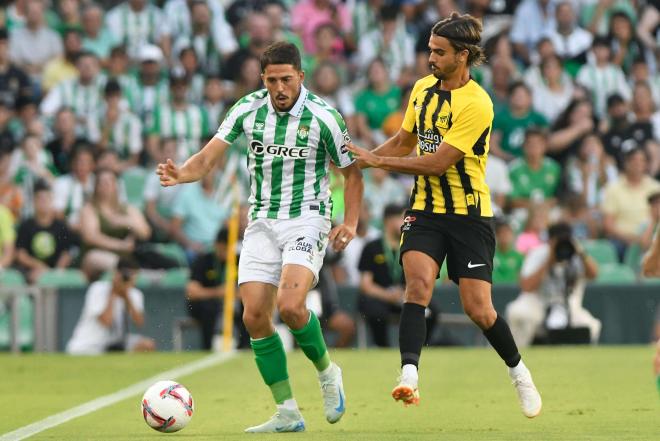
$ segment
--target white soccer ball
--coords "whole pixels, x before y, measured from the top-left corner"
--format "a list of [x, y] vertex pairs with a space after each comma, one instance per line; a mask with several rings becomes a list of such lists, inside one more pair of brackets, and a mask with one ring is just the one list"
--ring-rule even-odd
[[152, 428], [161, 432], [169, 433], [178, 431], [182, 429], [188, 424], [192, 417], [194, 410], [193, 398], [189, 391], [179, 383], [172, 381], [159, 381], [148, 388], [143, 397], [141, 405], [143, 417], [146, 423]]

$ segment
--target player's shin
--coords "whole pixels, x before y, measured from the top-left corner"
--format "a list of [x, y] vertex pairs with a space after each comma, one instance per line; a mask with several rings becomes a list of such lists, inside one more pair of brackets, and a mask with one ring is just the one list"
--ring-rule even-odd
[[321, 372], [327, 369], [330, 365], [330, 359], [324, 339], [319, 321], [314, 312], [309, 311], [309, 319], [305, 326], [296, 330], [290, 329], [297, 343], [309, 360], [313, 362], [317, 370]]
[[260, 373], [264, 381], [269, 387], [276, 403], [280, 405], [293, 398], [291, 387], [289, 381], [286, 357], [284, 347], [279, 335], [277, 332], [268, 337], [257, 339], [251, 339], [250, 342], [255, 355], [255, 359]]
[[517, 346], [514, 340], [510, 329], [505, 320], [498, 315], [493, 325], [488, 329], [482, 332], [499, 355], [509, 367], [513, 368], [517, 366], [521, 359]]

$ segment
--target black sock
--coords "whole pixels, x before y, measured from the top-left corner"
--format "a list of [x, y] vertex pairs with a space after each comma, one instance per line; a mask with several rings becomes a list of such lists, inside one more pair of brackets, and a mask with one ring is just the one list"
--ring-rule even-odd
[[492, 327], [487, 330], [483, 331], [483, 333], [500, 357], [503, 359], [507, 366], [513, 367], [517, 366], [521, 359], [517, 346], [514, 340], [509, 327], [505, 320], [498, 315]]
[[399, 342], [401, 357], [401, 366], [408, 364], [412, 364], [417, 367], [419, 362], [422, 347], [426, 337], [425, 307], [414, 303], [404, 303], [402, 309], [399, 331]]

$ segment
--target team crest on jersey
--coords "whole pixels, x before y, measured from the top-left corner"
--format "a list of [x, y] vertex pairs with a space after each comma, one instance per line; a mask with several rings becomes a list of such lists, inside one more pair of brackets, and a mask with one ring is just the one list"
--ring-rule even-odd
[[309, 133], [309, 127], [307, 126], [301, 126], [298, 128], [297, 135], [300, 139], [305, 139], [308, 137]]
[[404, 223], [401, 228], [401, 231], [409, 231], [411, 227], [411, 224], [416, 221], [416, 217], [414, 216], [406, 216], [404, 219]]
[[445, 130], [449, 129], [449, 124], [451, 117], [451, 111], [449, 103], [446, 100], [442, 105], [440, 111], [438, 115], [437, 124], [438, 128]]
[[263, 131], [264, 129], [264, 123], [258, 122], [256, 123], [255, 124], [255, 131]]

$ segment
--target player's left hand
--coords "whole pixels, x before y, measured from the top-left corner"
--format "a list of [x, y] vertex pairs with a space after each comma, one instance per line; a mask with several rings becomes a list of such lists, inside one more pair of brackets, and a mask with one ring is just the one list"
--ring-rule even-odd
[[334, 251], [338, 252], [344, 250], [346, 247], [355, 236], [356, 234], [356, 227], [350, 227], [345, 224], [341, 224], [333, 228], [330, 233], [328, 237], [329, 241], [332, 245]]
[[380, 162], [380, 157], [377, 156], [370, 151], [360, 147], [354, 144], [349, 142], [346, 147], [353, 155], [358, 162], [359, 168], [372, 167], [378, 167]]

